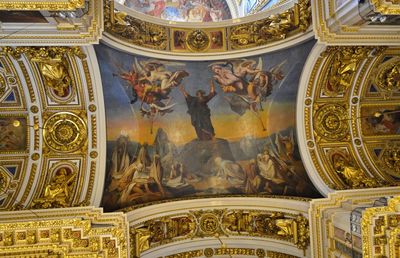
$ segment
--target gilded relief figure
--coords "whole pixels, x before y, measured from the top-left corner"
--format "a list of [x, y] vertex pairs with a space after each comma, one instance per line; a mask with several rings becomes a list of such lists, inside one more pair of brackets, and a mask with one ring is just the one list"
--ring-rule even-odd
[[32, 207], [37, 208], [57, 208], [66, 207], [71, 204], [69, 203], [72, 195], [75, 182], [76, 174], [71, 168], [67, 167], [62, 167], [55, 171], [51, 180], [46, 186], [40, 198], [36, 199], [32, 202]]
[[51, 182], [46, 186], [44, 194], [44, 197], [49, 199], [60, 198], [64, 200], [62, 201], [66, 201], [70, 196], [71, 186], [73, 181], [76, 176], [76, 174], [71, 171], [66, 169], [67, 168], [60, 168], [55, 174]]
[[37, 63], [44, 80], [44, 85], [49, 88], [53, 89], [55, 94], [60, 97], [65, 97], [70, 93], [70, 89], [72, 81], [68, 69], [69, 65], [66, 59], [63, 57], [58, 56], [54, 57], [49, 57], [46, 53], [41, 56], [36, 57], [31, 59], [31, 61]]
[[344, 179], [344, 180], [349, 186], [353, 188], [370, 187], [376, 187], [378, 182], [374, 179], [366, 175], [362, 169], [353, 164], [351, 158], [347, 152], [343, 150], [332, 150], [330, 154], [332, 165], [334, 169], [340, 177]]

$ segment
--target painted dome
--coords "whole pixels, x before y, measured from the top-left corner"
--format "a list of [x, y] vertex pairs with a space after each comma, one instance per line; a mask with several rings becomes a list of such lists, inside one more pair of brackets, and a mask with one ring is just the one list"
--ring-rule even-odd
[[118, 3], [136, 11], [155, 17], [170, 21], [185, 22], [216, 22], [224, 20], [246, 16], [254, 13], [268, 9], [281, 1], [277, 0], [117, 0]]

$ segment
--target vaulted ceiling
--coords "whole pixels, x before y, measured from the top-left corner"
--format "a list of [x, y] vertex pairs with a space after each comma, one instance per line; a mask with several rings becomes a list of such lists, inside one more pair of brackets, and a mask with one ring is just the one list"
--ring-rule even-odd
[[[347, 223], [340, 215], [348, 217], [356, 209], [372, 209], [365, 219], [365, 232], [372, 232], [374, 219], [383, 221], [384, 211], [396, 213], [398, 201], [378, 198], [398, 195], [400, 179], [400, 53], [398, 37], [400, 5], [394, 1], [372, 1], [365, 3], [354, 1], [260, 1], [252, 3], [252, 15], [243, 15], [250, 1], [133, 1], [61, 0], [56, 3], [49, 1], [1, 1], [0, 8], [0, 216], [0, 255], [28, 255], [37, 246], [40, 254], [85, 255], [100, 254], [109, 257], [191, 257], [233, 256], [242, 257], [327, 257], [346, 241]], [[361, 242], [365, 243], [364, 255], [390, 254], [371, 247], [379, 244], [355, 230], [356, 252], [363, 252]], [[41, 218], [44, 223], [24, 225], [34, 218]], [[394, 230], [394, 218], [387, 230]], [[382, 244], [381, 250], [393, 250]], [[18, 251], [21, 246], [30, 247], [24, 251]], [[16, 228], [8, 230], [14, 222]]]

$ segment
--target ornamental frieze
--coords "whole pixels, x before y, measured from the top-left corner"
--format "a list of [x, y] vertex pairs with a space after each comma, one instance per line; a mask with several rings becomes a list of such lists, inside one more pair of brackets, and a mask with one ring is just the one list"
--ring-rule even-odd
[[238, 25], [229, 25], [222, 27], [200, 27], [195, 29], [177, 26], [157, 24], [133, 17], [132, 15], [117, 9], [113, 1], [105, 0], [104, 3], [105, 25], [106, 36], [113, 40], [121, 41], [125, 44], [134, 47], [166, 52], [189, 53], [194, 54], [208, 52], [224, 52], [237, 50], [250, 49], [257, 47], [266, 46], [301, 34], [305, 32], [309, 29], [311, 22], [311, 6], [309, 0], [302, 0], [286, 10], [280, 13], [273, 14], [266, 18], [260, 19], [252, 22], [242, 23]]

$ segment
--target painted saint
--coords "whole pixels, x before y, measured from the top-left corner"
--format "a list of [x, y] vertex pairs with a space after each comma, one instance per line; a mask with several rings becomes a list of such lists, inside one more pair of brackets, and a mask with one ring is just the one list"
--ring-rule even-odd
[[210, 83], [210, 91], [208, 95], [205, 95], [205, 92], [203, 90], [199, 90], [196, 92], [196, 96], [192, 96], [187, 93], [183, 86], [179, 87], [186, 100], [187, 105], [188, 109], [188, 113], [191, 117], [191, 123], [195, 129], [197, 136], [199, 140], [212, 140], [215, 135], [215, 132], [211, 120], [211, 112], [207, 104], [216, 94], [215, 91], [215, 86], [212, 80]]

